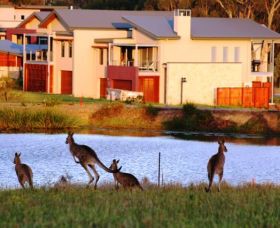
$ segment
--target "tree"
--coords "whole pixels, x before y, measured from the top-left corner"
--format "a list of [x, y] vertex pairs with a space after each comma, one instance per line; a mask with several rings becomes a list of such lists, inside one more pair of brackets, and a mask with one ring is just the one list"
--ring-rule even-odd
[[229, 18], [237, 17], [246, 18], [252, 18], [253, 16], [254, 7], [255, 1], [251, 0], [215, 0], [216, 2], [220, 7], [226, 14]]

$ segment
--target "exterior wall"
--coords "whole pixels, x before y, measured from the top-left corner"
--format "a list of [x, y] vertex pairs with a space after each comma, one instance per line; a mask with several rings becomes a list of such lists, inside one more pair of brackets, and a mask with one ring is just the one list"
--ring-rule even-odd
[[[241, 72], [238, 74], [233, 74], [229, 81], [235, 82], [236, 78], [241, 81], [241, 86], [245, 85], [250, 82], [251, 64], [251, 42], [248, 40], [192, 40], [187, 37], [178, 40], [174, 40], [160, 41], [160, 49], [159, 53], [161, 62], [160, 73], [161, 76], [160, 81], [160, 103], [164, 103], [164, 76], [163, 78], [164, 70], [163, 63], [173, 62], [196, 63], [201, 63], [195, 66], [201, 66], [205, 63], [212, 63], [212, 47], [216, 47], [216, 63], [220, 63], [220, 65], [228, 65], [228, 63], [235, 63], [234, 52], [235, 47], [239, 47], [239, 62], [241, 66]], [[224, 63], [223, 60], [223, 50], [224, 46], [228, 48], [228, 53], [227, 63]], [[209, 67], [216, 64], [208, 64]], [[186, 75], [189, 75], [188, 72], [185, 72]], [[201, 70], [196, 68], [198, 72]], [[234, 87], [234, 83], [232, 84]], [[215, 78], [212, 79], [216, 80]]]
[[7, 76], [9, 76], [13, 78], [18, 78], [20, 74], [20, 72], [22, 65], [22, 57], [5, 53], [0, 53], [0, 77]]
[[5, 7], [1, 8], [0, 9], [0, 27], [5, 28], [11, 28], [15, 27], [20, 24], [23, 20], [22, 21], [21, 16], [24, 16], [24, 20], [34, 12], [38, 12], [40, 10], [32, 9], [15, 9], [12, 7]]
[[[73, 45], [74, 47], [72, 40], [58, 40], [54, 40], [53, 45], [53, 55], [54, 53], [53, 60], [54, 64], [53, 81], [53, 93], [61, 93], [61, 71], [72, 71], [73, 69], [73, 56], [71, 59], [69, 56], [69, 42], [72, 42], [72, 57], [73, 55]], [[62, 57], [61, 52], [61, 43], [64, 41], [65, 43], [65, 57]]]
[[49, 23], [47, 27], [47, 31], [49, 34], [53, 32], [60, 31], [66, 31], [66, 30], [62, 24], [61, 24], [57, 18], [55, 18], [50, 22], [52, 23]]
[[94, 43], [94, 39], [103, 38], [119, 38], [124, 37], [125, 39], [127, 35], [127, 31], [109, 30], [74, 30], [74, 38], [75, 44], [73, 48], [73, 57], [74, 55], [73, 64], [73, 96], [80, 96], [98, 98], [100, 97], [100, 78], [104, 77], [106, 68], [101, 68], [97, 66], [97, 63], [94, 58], [95, 54], [94, 48], [91, 46], [98, 45]]
[[157, 41], [153, 39], [152, 39], [144, 34], [140, 32], [139, 31], [134, 29], [133, 32], [133, 37], [136, 43], [139, 44], [157, 44]]
[[183, 103], [187, 102], [191, 102], [199, 104], [215, 105], [215, 92], [216, 88], [221, 87], [242, 87], [242, 64], [238, 63], [171, 63], [167, 63], [167, 71], [166, 80], [167, 84], [166, 91], [166, 98], [167, 104], [180, 104], [181, 98], [181, 78], [186, 77], [187, 82], [183, 83]]
[[14, 10], [15, 20], [22, 21], [24, 21], [21, 18], [21, 16], [24, 16], [24, 20], [25, 19], [29, 16], [34, 12], [38, 12], [41, 10], [37, 9], [16, 9]]
[[27, 29], [37, 29], [40, 23], [40, 22], [35, 16], [31, 21], [26, 24], [25, 27]]

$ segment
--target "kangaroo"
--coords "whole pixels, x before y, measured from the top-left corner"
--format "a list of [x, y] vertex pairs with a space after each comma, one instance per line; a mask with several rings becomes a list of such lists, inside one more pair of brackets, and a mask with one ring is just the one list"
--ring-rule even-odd
[[31, 189], [33, 189], [33, 180], [32, 182], [33, 174], [31, 169], [28, 165], [24, 164], [21, 163], [21, 158], [20, 160], [21, 153], [15, 153], [14, 163], [15, 165], [15, 169], [18, 179], [19, 182], [23, 189], [24, 188], [25, 188], [24, 184], [26, 183], [24, 182], [28, 182]]
[[223, 176], [223, 170], [225, 161], [225, 157], [224, 152], [227, 152], [227, 149], [225, 145], [223, 144], [225, 143], [224, 139], [222, 140], [218, 140], [219, 147], [218, 149], [218, 153], [212, 156], [209, 160], [207, 167], [208, 174], [209, 184], [208, 188], [205, 188], [206, 192], [209, 192], [213, 182], [214, 176], [216, 173], [219, 177], [218, 191], [220, 192], [220, 186]]
[[[115, 172], [117, 173], [113, 173], [114, 178], [115, 182], [115, 188], [117, 189], [119, 188], [118, 183], [120, 183], [125, 189], [128, 188], [138, 187], [139, 188], [143, 191], [143, 189], [140, 184], [136, 177], [134, 175], [127, 173], [119, 172]], [[119, 160], [116, 160], [114, 159], [111, 164], [110, 169], [114, 170], [118, 170], [118, 166]]]
[[[89, 166], [92, 170], [96, 178], [94, 186], [95, 190], [97, 187], [97, 183], [100, 177], [98, 173], [95, 168], [95, 164], [97, 164], [106, 171], [110, 173], [112, 173], [120, 171], [121, 167], [117, 170], [112, 170], [108, 168], [101, 162], [96, 153], [93, 149], [89, 147], [89, 146], [76, 144], [73, 137], [73, 133], [68, 132], [68, 136], [66, 139], [66, 144], [69, 144], [69, 148], [75, 162], [79, 164], [84, 168], [87, 173], [89, 177], [89, 180], [88, 185], [90, 185], [94, 180], [94, 178], [90, 172], [89, 172], [88, 168]], [[77, 158], [78, 160], [75, 159]]]

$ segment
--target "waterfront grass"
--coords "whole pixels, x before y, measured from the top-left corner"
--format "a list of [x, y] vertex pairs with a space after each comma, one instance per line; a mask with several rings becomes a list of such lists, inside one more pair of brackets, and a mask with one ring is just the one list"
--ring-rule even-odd
[[49, 108], [29, 109], [28, 108], [22, 109], [4, 108], [0, 108], [0, 129], [6, 131], [26, 131], [39, 130], [37, 129], [44, 130], [51, 130], [58, 129], [74, 128], [79, 125], [79, 121], [74, 117], [53, 108]]
[[280, 187], [271, 185], [255, 186], [248, 185], [236, 187], [232, 187], [224, 185], [220, 193], [214, 188], [211, 194], [205, 193], [204, 188], [207, 185], [202, 184], [197, 186], [192, 186], [185, 188], [178, 186], [172, 186], [161, 188], [152, 187], [146, 188], [144, 192], [140, 191], [132, 191], [132, 192], [121, 190], [117, 192], [111, 188], [102, 188], [95, 191], [91, 188], [76, 187], [54, 188], [44, 188], [33, 190], [4, 190], [0, 191], [0, 227], [28, 227], [32, 226], [81, 227], [187, 227], [215, 227], [219, 226], [228, 227], [278, 227], [280, 223], [279, 219], [280, 215], [279, 202], [280, 204]]

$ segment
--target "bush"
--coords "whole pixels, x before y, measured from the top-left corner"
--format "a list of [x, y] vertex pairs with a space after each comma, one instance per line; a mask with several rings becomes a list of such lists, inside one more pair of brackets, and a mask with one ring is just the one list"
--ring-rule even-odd
[[145, 111], [146, 109], [146, 114], [151, 117], [156, 117], [158, 115], [159, 111], [159, 109], [151, 105], [147, 105], [149, 106], [146, 106]]
[[0, 80], [0, 89], [1, 97], [2, 95], [7, 103], [9, 95], [9, 94], [11, 90], [15, 87], [15, 80], [9, 77], [1, 77]]
[[183, 105], [182, 112], [182, 117], [175, 117], [170, 121], [165, 122], [164, 125], [168, 130], [178, 130], [199, 131], [204, 131], [209, 129], [209, 126], [211, 126], [211, 129], [215, 128], [214, 124], [214, 120], [213, 116], [211, 112], [207, 110], [200, 110], [195, 107], [196, 106], [190, 103], [186, 103], [188, 104]]

